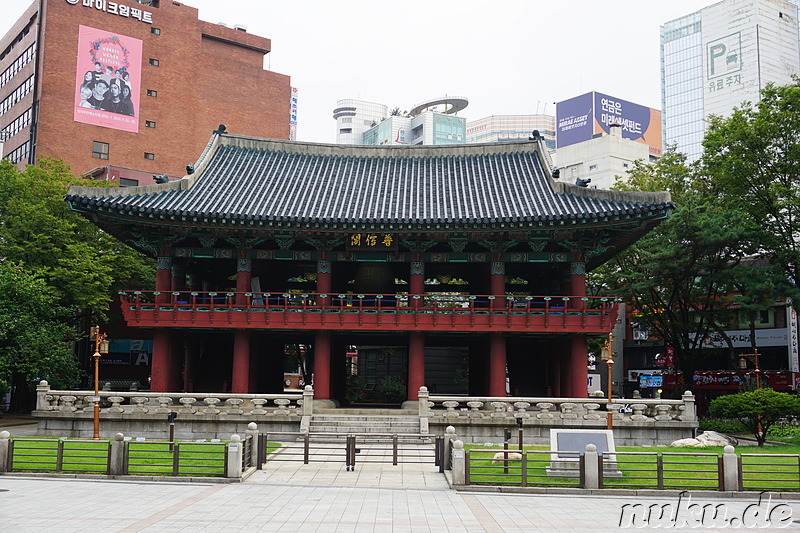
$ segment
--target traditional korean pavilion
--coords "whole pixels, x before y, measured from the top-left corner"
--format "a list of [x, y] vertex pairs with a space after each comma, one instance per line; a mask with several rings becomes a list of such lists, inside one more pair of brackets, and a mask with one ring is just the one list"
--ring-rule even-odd
[[157, 258], [156, 292], [128, 291], [120, 294], [124, 318], [129, 326], [153, 330], [152, 392], [281, 392], [283, 387], [285, 346], [296, 342], [312, 351], [315, 399], [343, 400], [347, 375], [357, 372], [373, 382], [382, 375], [396, 375], [407, 387], [407, 400], [415, 400], [422, 384], [438, 394], [507, 395], [581, 397], [587, 396], [587, 336], [608, 334], [617, 318], [618, 304], [614, 299], [586, 296], [585, 275], [667, 218], [674, 208], [667, 193], [634, 193], [590, 189], [554, 181], [540, 141], [447, 146], [379, 147], [316, 144], [247, 137], [216, 131], [197, 162], [181, 180], [156, 185], [122, 188], [71, 187], [66, 199], [70, 207], [136, 249]]

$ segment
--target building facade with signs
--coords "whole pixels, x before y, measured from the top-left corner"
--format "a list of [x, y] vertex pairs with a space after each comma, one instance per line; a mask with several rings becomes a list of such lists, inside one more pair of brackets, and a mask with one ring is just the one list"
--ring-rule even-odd
[[[158, 259], [156, 292], [128, 291], [120, 295], [127, 325], [153, 330], [152, 391], [281, 392], [287, 345], [303, 345], [312, 358], [315, 399], [344, 400], [349, 379], [356, 373], [375, 386], [375, 367], [405, 383], [407, 400], [416, 400], [421, 385], [441, 394], [587, 396], [587, 336], [608, 334], [617, 320], [618, 301], [586, 295], [585, 273], [613, 256], [670, 215], [673, 206], [667, 193], [637, 193], [591, 190], [553, 181], [541, 141], [433, 147], [375, 147], [315, 144], [253, 138], [216, 131], [190, 175], [170, 183], [117, 189], [73, 187], [66, 198], [70, 207], [120, 239]], [[347, 360], [355, 353], [359, 364]]]
[[270, 40], [247, 33], [241, 25], [231, 28], [198, 20], [198, 9], [170, 0], [36, 0], [0, 41], [0, 135], [5, 140], [2, 156], [22, 166], [43, 157], [61, 158], [80, 174], [105, 165], [183, 176], [188, 155], [201, 151], [207, 140], [206, 132], [225, 120], [229, 126], [249, 135], [288, 139], [294, 110], [289, 77], [263, 69], [264, 56], [270, 51]]
[[532, 114], [530, 115], [494, 115], [473, 121], [468, 122], [466, 132], [468, 143], [505, 142], [519, 140], [528, 140], [534, 130], [539, 131], [544, 140], [545, 144], [549, 150], [555, 150], [555, 116], [543, 114]]
[[701, 156], [706, 117], [712, 114], [726, 116], [735, 107], [747, 101], [755, 103], [760, 100], [760, 91], [768, 82], [780, 85], [792, 83], [792, 76], [800, 73], [800, 49], [798, 45], [798, 0], [723, 0], [696, 12], [668, 22], [661, 26], [661, 77], [664, 145], [674, 145], [693, 161]]

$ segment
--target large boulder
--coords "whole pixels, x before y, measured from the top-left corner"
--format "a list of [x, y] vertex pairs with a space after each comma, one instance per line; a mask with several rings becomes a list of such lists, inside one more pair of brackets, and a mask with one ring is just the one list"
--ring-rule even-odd
[[695, 438], [687, 438], [677, 440], [670, 444], [671, 447], [690, 447], [701, 448], [713, 446], [718, 446], [723, 447], [729, 445], [737, 446], [739, 442], [735, 438], [712, 431], [707, 431], [702, 433]]

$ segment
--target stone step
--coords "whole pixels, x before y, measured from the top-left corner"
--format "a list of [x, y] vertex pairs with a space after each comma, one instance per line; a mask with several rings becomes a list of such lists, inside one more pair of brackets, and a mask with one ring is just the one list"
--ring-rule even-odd
[[351, 416], [382, 417], [418, 417], [418, 410], [414, 409], [368, 409], [346, 408], [338, 408], [334, 409], [314, 409], [314, 416], [321, 415]]

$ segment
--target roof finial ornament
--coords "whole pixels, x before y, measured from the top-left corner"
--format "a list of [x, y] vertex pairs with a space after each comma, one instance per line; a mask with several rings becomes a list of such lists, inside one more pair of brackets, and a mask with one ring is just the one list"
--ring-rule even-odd
[[575, 184], [580, 187], [588, 187], [588, 184], [592, 181], [590, 178], [586, 178], [586, 179], [578, 177]]
[[544, 137], [541, 135], [539, 130], [537, 129], [538, 130], [533, 130], [530, 136], [529, 135], [529, 140], [535, 141], [539, 141], [544, 140]]
[[226, 125], [224, 124], [220, 124], [218, 128], [218, 129], [213, 131], [214, 134], [222, 134], [226, 133]]
[[193, 163], [190, 163], [186, 165], [186, 171], [189, 176], [195, 172], [195, 167]]
[[161, 174], [159, 175], [153, 175], [153, 178], [156, 184], [161, 184], [166, 183], [170, 180], [167, 174]]

